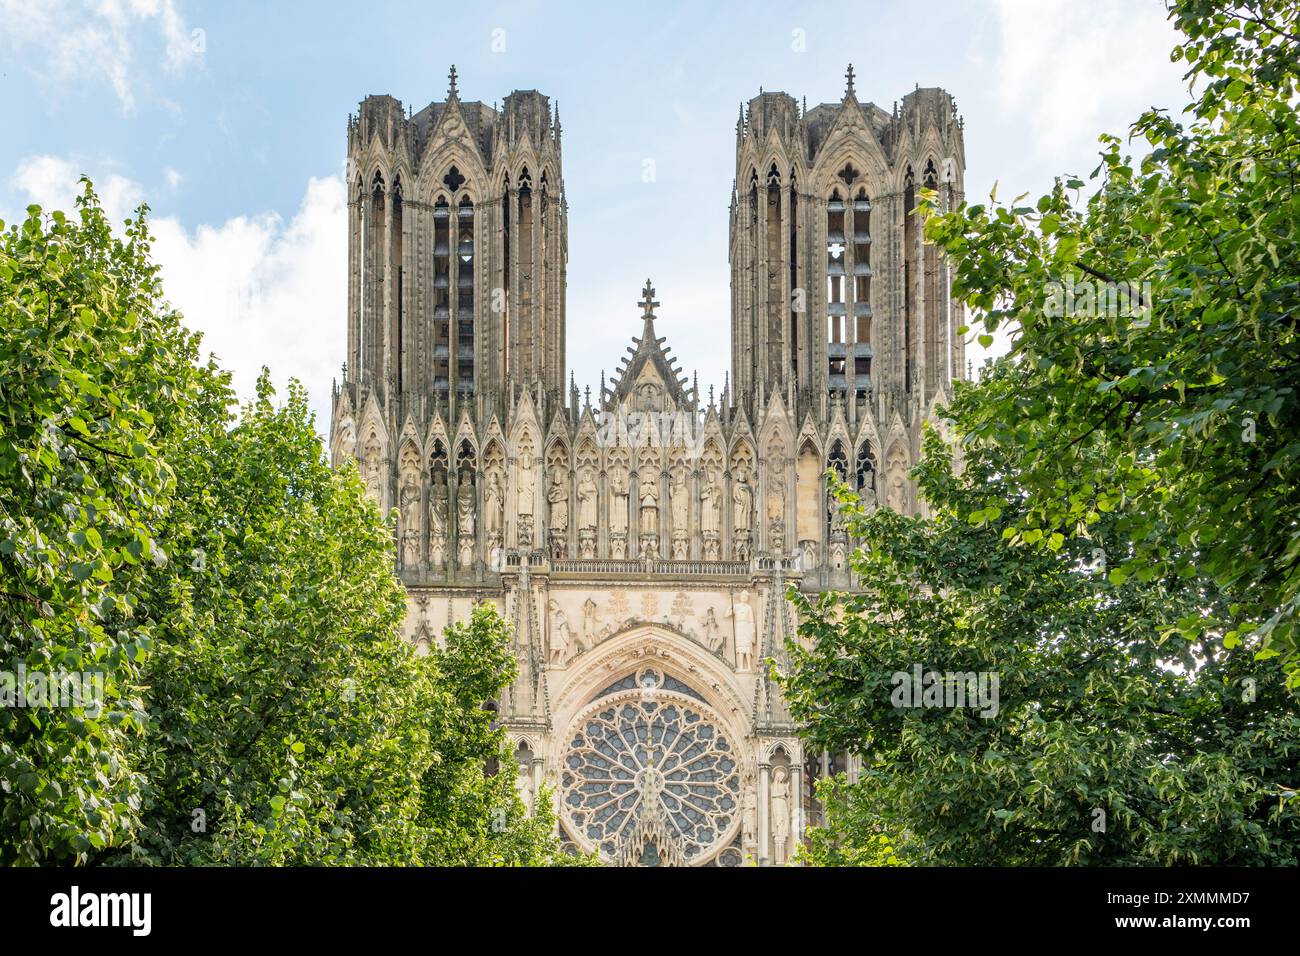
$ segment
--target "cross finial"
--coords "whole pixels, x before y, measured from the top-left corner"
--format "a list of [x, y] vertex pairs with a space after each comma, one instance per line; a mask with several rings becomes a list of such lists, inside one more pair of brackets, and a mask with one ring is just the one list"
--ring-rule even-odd
[[846, 91], [846, 97], [855, 95], [854, 86], [854, 69], [851, 63], [847, 66], [846, 75], [847, 84]]
[[655, 319], [654, 309], [661, 304], [654, 300], [655, 290], [651, 283], [650, 279], [647, 279], [643, 292], [643, 298], [638, 304], [643, 308], [643, 318], [650, 320]]
[[453, 63], [449, 72], [449, 88], [448, 99], [454, 99], [458, 97], [456, 79], [457, 81], [457, 72]]

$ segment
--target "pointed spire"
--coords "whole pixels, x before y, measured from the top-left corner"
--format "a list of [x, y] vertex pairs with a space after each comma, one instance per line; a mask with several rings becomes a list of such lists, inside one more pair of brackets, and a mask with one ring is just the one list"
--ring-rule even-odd
[[557, 99], [554, 109], [554, 134], [557, 142], [560, 140], [562, 129], [558, 104], [558, 100]]
[[846, 86], [845, 99], [855, 97], [854, 80], [854, 69], [851, 63], [847, 66], [846, 75]]
[[449, 79], [448, 102], [458, 101], [457, 78], [457, 72], [453, 63], [449, 71]]

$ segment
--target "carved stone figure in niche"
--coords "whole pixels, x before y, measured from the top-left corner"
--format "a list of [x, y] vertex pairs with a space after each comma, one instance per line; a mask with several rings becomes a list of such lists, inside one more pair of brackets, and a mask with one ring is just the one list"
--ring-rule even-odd
[[901, 451], [896, 449], [895, 453], [891, 454], [887, 470], [886, 505], [897, 512], [903, 513], [906, 509], [907, 494], [906, 487], [906, 475], [907, 467], [905, 459]]
[[457, 512], [459, 533], [462, 538], [468, 537], [473, 538], [475, 531], [475, 503], [474, 486], [468, 476], [462, 476], [457, 496]]
[[447, 551], [448, 493], [444, 479], [435, 472], [430, 495], [429, 513], [430, 517], [430, 563], [435, 568], [441, 568], [446, 561]]
[[745, 471], [741, 470], [737, 475], [733, 490], [734, 511], [733, 516], [733, 526], [736, 531], [746, 530], [750, 529], [753, 501], [753, 494]]
[[598, 520], [597, 513], [597, 499], [598, 491], [593, 470], [586, 467], [581, 473], [577, 487], [578, 503], [578, 528], [583, 529], [596, 529]]
[[430, 503], [429, 508], [431, 537], [438, 536], [445, 537], [447, 529], [447, 486], [440, 476], [435, 474], [430, 493]]
[[485, 530], [491, 543], [495, 544], [499, 543], [503, 525], [503, 516], [505, 500], [505, 494], [500, 472], [494, 468], [488, 472], [484, 496], [485, 512], [484, 516]]
[[640, 522], [639, 527], [642, 534], [658, 533], [658, 501], [656, 484], [653, 478], [647, 477], [641, 480], [640, 491]]
[[625, 533], [627, 529], [629, 492], [627, 471], [621, 466], [616, 466], [610, 473], [610, 493], [611, 497], [609, 523], [611, 531]]
[[413, 470], [405, 470], [399, 496], [402, 532], [402, 563], [407, 568], [415, 567], [419, 562], [420, 500], [421, 493], [417, 473]]
[[346, 417], [340, 427], [335, 462], [335, 467], [340, 467], [349, 459], [354, 457], [356, 452], [356, 436], [355, 425], [351, 417]]
[[547, 497], [550, 505], [550, 518], [552, 530], [567, 530], [568, 526], [569, 485], [567, 471], [562, 466], [554, 470]]
[[378, 503], [382, 503], [382, 472], [381, 447], [376, 436], [372, 432], [365, 446], [364, 479], [365, 489], [367, 494]]
[[721, 630], [715, 614], [714, 608], [710, 606], [706, 611], [702, 624], [706, 647], [712, 652], [716, 653], [721, 645]]
[[752, 786], [747, 783], [742, 803], [742, 845], [746, 847], [753, 847], [756, 843], [758, 820], [758, 809], [757, 798]]
[[873, 511], [877, 508], [878, 504], [877, 496], [875, 486], [875, 477], [874, 473], [868, 473], [860, 490], [859, 495], [861, 505], [865, 511]]
[[716, 470], [711, 467], [706, 470], [705, 481], [700, 493], [701, 499], [701, 528], [703, 533], [707, 534], [711, 533], [716, 535], [720, 529], [720, 516], [722, 501], [722, 486], [718, 480]]
[[536, 491], [536, 479], [533, 459], [531, 453], [531, 449], [526, 448], [518, 455], [517, 470], [517, 514], [521, 516], [533, 514]]
[[550, 646], [549, 661], [551, 665], [563, 666], [567, 660], [568, 651], [571, 641], [571, 635], [567, 617], [562, 609], [553, 599], [549, 604], [552, 619], [550, 635]]
[[592, 598], [588, 596], [583, 606], [583, 624], [580, 645], [584, 651], [593, 648], [599, 639], [600, 615], [598, 606]]
[[777, 473], [769, 477], [769, 485], [767, 499], [767, 509], [769, 544], [772, 551], [780, 551], [784, 548], [785, 517], [785, 483], [783, 477]]
[[772, 831], [775, 847], [774, 862], [778, 865], [785, 863], [785, 849], [789, 834], [790, 814], [789, 785], [785, 768], [777, 767], [773, 774], [771, 798]]
[[733, 608], [727, 614], [732, 617], [735, 637], [736, 665], [738, 671], [752, 671], [755, 644], [755, 626], [754, 613], [749, 601], [749, 590], [743, 590], [733, 604]]
[[687, 532], [689, 522], [689, 491], [686, 480], [686, 469], [680, 466], [674, 471], [670, 493], [672, 524], [674, 532]]
[[462, 566], [468, 566], [473, 558], [473, 548], [475, 529], [475, 496], [474, 487], [468, 474], [462, 476], [457, 496], [457, 515], [459, 534], [459, 561]]
[[827, 506], [830, 519], [830, 531], [832, 536], [843, 536], [845, 532], [845, 520], [841, 508], [841, 504], [832, 489], [827, 491]]

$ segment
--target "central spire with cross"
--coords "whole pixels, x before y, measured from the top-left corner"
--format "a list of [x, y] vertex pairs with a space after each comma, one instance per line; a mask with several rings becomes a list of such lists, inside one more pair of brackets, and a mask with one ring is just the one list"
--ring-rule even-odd
[[854, 69], [852, 64], [850, 63], [847, 68], [846, 73], [846, 81], [847, 81], [845, 98], [855, 95], [854, 84]]
[[643, 292], [643, 299], [638, 303], [643, 309], [643, 318], [648, 321], [652, 321], [655, 317], [654, 309], [661, 304], [654, 300], [655, 290], [648, 277]]
[[448, 98], [449, 100], [458, 98], [457, 83], [457, 74], [456, 67], [452, 64], [449, 71], [449, 89]]

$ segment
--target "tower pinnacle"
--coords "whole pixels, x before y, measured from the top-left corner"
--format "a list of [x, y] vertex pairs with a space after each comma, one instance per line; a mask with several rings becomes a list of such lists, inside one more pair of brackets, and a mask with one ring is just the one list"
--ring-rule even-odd
[[453, 63], [449, 71], [449, 82], [448, 101], [458, 99], [457, 82], [457, 72]]
[[651, 321], [655, 318], [654, 309], [660, 305], [659, 301], [654, 301], [654, 297], [655, 291], [650, 279], [647, 279], [643, 292], [643, 299], [637, 303], [643, 308], [643, 318], [647, 321]]
[[845, 98], [855, 96], [854, 81], [854, 69], [851, 63], [847, 66], [846, 75], [846, 89]]

